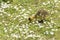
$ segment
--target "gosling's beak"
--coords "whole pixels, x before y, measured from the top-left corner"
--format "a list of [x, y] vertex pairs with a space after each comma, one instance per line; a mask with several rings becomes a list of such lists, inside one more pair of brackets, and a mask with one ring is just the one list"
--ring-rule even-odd
[[28, 18], [29, 22], [31, 22], [31, 18]]

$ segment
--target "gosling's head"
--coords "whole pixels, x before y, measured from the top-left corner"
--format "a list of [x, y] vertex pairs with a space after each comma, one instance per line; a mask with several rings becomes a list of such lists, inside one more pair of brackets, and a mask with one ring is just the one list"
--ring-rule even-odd
[[33, 21], [35, 18], [35, 16], [31, 16], [28, 18], [29, 22]]

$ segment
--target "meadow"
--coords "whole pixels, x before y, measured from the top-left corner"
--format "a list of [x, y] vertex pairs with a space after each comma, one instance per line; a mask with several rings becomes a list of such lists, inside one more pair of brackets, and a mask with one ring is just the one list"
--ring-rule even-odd
[[[0, 40], [60, 40], [60, 0], [0, 0]], [[41, 23], [43, 24], [37, 22], [37, 20], [35, 21], [30, 22], [32, 23], [27, 23], [30, 21], [28, 20], [29, 16], [30, 16], [36, 13], [38, 9], [42, 9], [41, 8], [45, 9], [49, 14], [51, 16], [46, 20], [51, 20], [49, 21], [44, 21], [44, 23]]]

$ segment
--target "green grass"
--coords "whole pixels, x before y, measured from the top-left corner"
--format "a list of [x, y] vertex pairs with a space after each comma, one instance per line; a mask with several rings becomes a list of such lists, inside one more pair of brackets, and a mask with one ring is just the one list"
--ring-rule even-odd
[[[52, 39], [56, 40], [60, 40], [59, 35], [60, 37], [59, 31], [60, 33], [60, 7], [59, 9], [60, 5], [60, 1], [58, 0], [57, 1], [53, 0], [8, 0], [10, 1], [6, 0], [0, 0], [0, 40], [41, 40], [39, 39], [44, 40], [54, 40]], [[40, 24], [35, 21], [30, 22], [32, 23], [28, 23], [29, 21], [28, 20], [29, 16], [30, 16], [36, 13], [37, 11], [38, 10], [42, 8], [47, 10], [47, 11], [50, 15], [50, 17], [46, 20], [50, 20], [50, 22], [48, 21], [44, 21], [47, 23], [44, 23]]]

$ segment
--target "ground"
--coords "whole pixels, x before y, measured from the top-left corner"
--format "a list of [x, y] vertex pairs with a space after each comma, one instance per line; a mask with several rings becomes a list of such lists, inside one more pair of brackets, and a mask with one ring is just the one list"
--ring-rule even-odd
[[[0, 0], [0, 40], [60, 40], [60, 36], [59, 38], [60, 34], [59, 35], [60, 32], [60, 7], [59, 9], [60, 5], [60, 0], [28, 0], [30, 1], [26, 0]], [[30, 17], [28, 16], [34, 15], [37, 11], [37, 10], [41, 9], [41, 8], [46, 10], [50, 15], [50, 17], [46, 20], [51, 20], [49, 21], [44, 21], [44, 23], [41, 23], [43, 24], [36, 22], [38, 21], [32, 21], [31, 23], [27, 23], [29, 22], [28, 18]]]

